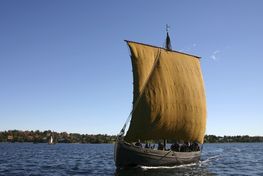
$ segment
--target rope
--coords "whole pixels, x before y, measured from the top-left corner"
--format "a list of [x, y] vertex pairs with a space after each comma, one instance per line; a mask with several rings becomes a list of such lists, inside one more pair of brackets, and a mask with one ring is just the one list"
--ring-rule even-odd
[[173, 151], [171, 150], [168, 152], [157, 161], [160, 161], [164, 158], [170, 153]]
[[137, 106], [141, 98], [143, 93], [144, 93], [145, 89], [146, 86], [149, 81], [150, 77], [151, 77], [154, 70], [157, 65], [158, 62], [160, 57], [161, 51], [160, 47], [159, 49], [158, 47], [158, 52], [156, 56], [154, 64], [150, 72], [150, 73], [147, 78], [144, 84], [141, 92], [135, 102], [133, 106], [133, 108], [128, 117], [123, 127], [118, 135], [119, 137], [124, 135], [126, 127], [131, 118], [131, 117]]

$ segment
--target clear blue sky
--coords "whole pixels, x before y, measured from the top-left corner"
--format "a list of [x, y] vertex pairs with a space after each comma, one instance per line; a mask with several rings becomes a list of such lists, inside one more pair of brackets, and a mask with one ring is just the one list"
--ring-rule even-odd
[[207, 0], [193, 1], [139, 1], [104, 1], [100, 0], [88, 1], [64, 1], [60, 0], [38, 1], [7, 1], [0, 1], [0, 131], [9, 129], [30, 130], [48, 130], [96, 134], [101, 133], [114, 134], [118, 133], [130, 112], [132, 103], [132, 72], [128, 48], [123, 40], [127, 39], [162, 46], [165, 38], [165, 23], [171, 26], [170, 33], [173, 49], [191, 53], [202, 57], [201, 61], [206, 89], [208, 113], [206, 133], [218, 135], [263, 135], [263, 36], [263, 1], [259, 0], [249, 1]]

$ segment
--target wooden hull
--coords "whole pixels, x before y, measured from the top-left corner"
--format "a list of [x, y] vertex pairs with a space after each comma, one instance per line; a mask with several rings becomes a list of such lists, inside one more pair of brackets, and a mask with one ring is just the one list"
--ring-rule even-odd
[[116, 167], [121, 168], [126, 167], [139, 166], [137, 165], [144, 166], [169, 166], [187, 164], [194, 163], [199, 161], [201, 152], [200, 151], [192, 152], [178, 152], [170, 151], [172, 150], [167, 151], [152, 149], [148, 149], [135, 146], [122, 140], [117, 140], [115, 146], [115, 152], [114, 156], [115, 162]]

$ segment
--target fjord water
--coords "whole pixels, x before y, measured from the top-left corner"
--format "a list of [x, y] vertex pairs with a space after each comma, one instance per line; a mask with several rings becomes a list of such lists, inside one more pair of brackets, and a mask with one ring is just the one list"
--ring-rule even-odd
[[168, 167], [138, 167], [136, 168], [116, 170], [113, 158], [113, 151], [114, 145], [110, 144], [58, 144], [54, 145], [42, 144], [20, 143], [0, 143], [0, 176], [19, 175], [19, 176], [28, 175], [98, 175], [122, 175], [127, 176], [131, 175], [156, 176], [181, 175], [263, 175], [263, 143], [244, 143], [222, 144], [205, 144], [203, 148], [202, 157], [200, 163], [180, 166]]

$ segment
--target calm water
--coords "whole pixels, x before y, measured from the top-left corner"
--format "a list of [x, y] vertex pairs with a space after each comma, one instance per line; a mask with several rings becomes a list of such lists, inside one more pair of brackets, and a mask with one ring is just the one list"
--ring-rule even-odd
[[201, 161], [197, 164], [193, 164], [174, 167], [140, 167], [127, 170], [120, 170], [116, 171], [113, 159], [113, 144], [58, 144], [54, 145], [25, 143], [21, 144], [17, 143], [0, 143], [0, 176], [16, 175], [20, 176], [27, 175], [106, 175], [120, 175], [127, 176], [131, 175], [142, 176], [157, 176], [180, 175], [259, 175], [263, 176], [263, 143], [237, 144], [205, 144], [203, 150]]

